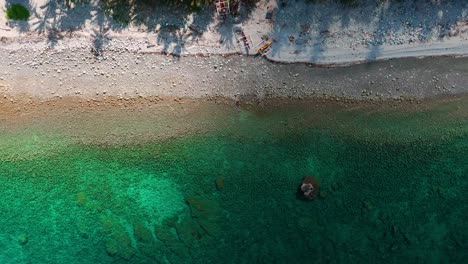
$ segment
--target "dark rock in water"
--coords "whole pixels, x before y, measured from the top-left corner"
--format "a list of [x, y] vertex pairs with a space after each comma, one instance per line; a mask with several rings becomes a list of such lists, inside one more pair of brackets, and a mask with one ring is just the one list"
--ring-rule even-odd
[[299, 198], [307, 200], [311, 200], [318, 196], [319, 181], [312, 176], [305, 176], [302, 180], [301, 184], [298, 189], [297, 193]]
[[175, 216], [170, 217], [164, 220], [164, 225], [167, 225], [169, 227], [175, 228], [177, 221], [178, 223], [179, 218], [176, 214]]
[[88, 239], [89, 237], [89, 235], [88, 234], [84, 232], [80, 232], [80, 237], [85, 238], [83, 239]]
[[215, 182], [216, 186], [216, 188], [219, 192], [220, 191], [224, 189], [224, 178], [225, 177], [221, 176], [217, 178]]
[[126, 260], [130, 260], [136, 253], [136, 250], [132, 247], [131, 242], [131, 240], [129, 236], [125, 236], [127, 237], [116, 237], [109, 239], [106, 240], [106, 250], [109, 256], [117, 256]]
[[171, 247], [175, 245], [179, 244], [178, 237], [177, 239], [177, 234], [172, 229], [167, 227], [168, 226], [156, 226], [154, 230], [155, 236], [161, 241], [168, 247]]
[[188, 248], [187, 248], [182, 244], [181, 244], [175, 229], [174, 228], [170, 228], [164, 225], [160, 226], [156, 226], [154, 232], [159, 241], [163, 242], [167, 249], [168, 249], [172, 252], [178, 256], [186, 258], [189, 256]]
[[152, 242], [148, 243], [139, 243], [138, 246], [138, 251], [145, 256], [155, 261], [151, 263], [165, 263], [164, 256], [164, 251], [166, 250], [165, 246], [161, 241], [157, 240], [153, 240]]
[[331, 187], [333, 191], [337, 191], [340, 187], [340, 184], [336, 182], [332, 183]]
[[145, 243], [149, 243], [153, 241], [153, 237], [152, 232], [148, 227], [143, 224], [145, 223], [138, 222], [133, 224], [133, 230], [134, 236], [137, 241]]
[[18, 242], [20, 245], [24, 245], [28, 243], [29, 239], [28, 235], [24, 234], [22, 234], [18, 236]]
[[113, 257], [117, 255], [119, 249], [117, 243], [113, 240], [106, 240], [106, 251], [109, 256]]
[[194, 221], [192, 217], [188, 216], [186, 216], [175, 226], [177, 234], [180, 240], [188, 247], [193, 247], [193, 246], [198, 240], [202, 239], [205, 234], [205, 233], [196, 221]]
[[323, 199], [327, 197], [328, 193], [326, 191], [322, 191], [319, 193], [319, 197]]
[[76, 201], [77, 205], [81, 207], [82, 206], [86, 203], [88, 199], [86, 193], [82, 192], [78, 192], [80, 193], [77, 193], [76, 197]]
[[114, 256], [122, 258], [126, 260], [130, 260], [137, 252], [134, 246], [133, 248], [131, 235], [126, 230], [125, 225], [124, 227], [117, 216], [107, 215], [100, 218], [103, 230], [106, 235], [105, 239], [106, 251], [109, 256]]
[[212, 236], [216, 236], [216, 234], [220, 232], [220, 228], [219, 224], [222, 213], [221, 208], [218, 202], [214, 200], [206, 199], [199, 197], [189, 197], [185, 199], [191, 210], [191, 215], [198, 223], [203, 230], [208, 234]]

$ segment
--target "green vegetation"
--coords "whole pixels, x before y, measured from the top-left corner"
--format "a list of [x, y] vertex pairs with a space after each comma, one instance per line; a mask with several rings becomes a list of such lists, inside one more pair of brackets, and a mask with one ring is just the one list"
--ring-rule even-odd
[[6, 13], [8, 19], [17, 20], [28, 20], [30, 13], [28, 9], [22, 5], [20, 4], [12, 4], [7, 8]]

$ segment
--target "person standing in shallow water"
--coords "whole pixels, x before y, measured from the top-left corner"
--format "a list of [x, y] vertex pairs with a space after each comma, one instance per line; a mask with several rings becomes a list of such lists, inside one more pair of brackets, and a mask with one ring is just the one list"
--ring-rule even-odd
[[302, 199], [311, 200], [315, 198], [318, 194], [319, 182], [312, 176], [305, 176], [302, 180], [301, 184], [298, 190], [298, 196]]

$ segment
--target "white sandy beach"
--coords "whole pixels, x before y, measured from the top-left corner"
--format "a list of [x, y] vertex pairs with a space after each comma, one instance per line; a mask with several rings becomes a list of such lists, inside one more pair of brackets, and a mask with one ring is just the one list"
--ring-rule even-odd
[[[37, 0], [29, 2], [22, 0], [12, 0], [7, 3], [21, 2], [34, 12], [26, 22], [8, 21], [0, 14], [0, 101], [4, 106], [22, 101], [48, 100], [75, 97], [99, 103], [113, 98], [124, 102], [133, 98], [206, 98], [221, 97], [244, 101], [257, 102], [272, 98], [349, 98], [361, 100], [401, 99], [418, 99], [440, 96], [466, 94], [468, 87], [467, 58], [442, 57], [388, 61], [329, 69], [296, 62], [331, 65], [345, 65], [359, 62], [393, 58], [445, 55], [465, 56], [468, 52], [468, 1], [429, 1], [417, 4], [403, 3], [391, 1], [378, 4], [366, 0], [356, 7], [345, 7], [337, 3], [315, 4], [298, 1], [284, 5], [279, 1], [259, 1], [255, 8], [239, 7], [238, 17], [230, 17], [225, 21], [216, 17], [214, 7], [194, 13], [168, 7], [145, 12], [128, 11], [133, 21], [126, 27], [113, 20], [97, 1], [68, 7], [54, 0]], [[289, 63], [273, 63], [261, 57], [247, 56], [235, 36], [235, 29], [243, 29], [251, 43], [258, 43], [261, 37], [274, 40], [267, 59]], [[271, 14], [271, 19], [264, 19], [267, 13]], [[5, 0], [0, 0], [0, 6], [5, 4]]]
[[[1, 48], [8, 49], [28, 48], [34, 50], [42, 50], [48, 48], [68, 48], [69, 46], [92, 47], [98, 52], [108, 49], [119, 48], [140, 52], [160, 52], [177, 55], [207, 54], [254, 53], [263, 39], [272, 39], [271, 51], [266, 56], [271, 60], [285, 62], [307, 62], [317, 64], [345, 64], [391, 58], [451, 55], [463, 56], [468, 54], [468, 2], [463, 0], [391, 1], [360, 0], [355, 7], [344, 6], [333, 1], [311, 2], [300, 1], [260, 0], [255, 7], [247, 7], [241, 4], [237, 8], [231, 7], [231, 15], [225, 20], [217, 16], [214, 5], [199, 12], [189, 12], [177, 7], [157, 7], [152, 10], [146, 7], [142, 12], [137, 6], [125, 13], [130, 22], [126, 27], [113, 19], [110, 11], [96, 0], [85, 1], [85, 4], [73, 4], [66, 6], [63, 1], [49, 0], [0, 0], [0, 6], [13, 3], [22, 3], [32, 11], [28, 22], [8, 21], [4, 15], [0, 15], [0, 37], [3, 43]], [[248, 51], [242, 42], [236, 36], [237, 29], [244, 31], [252, 48]]]

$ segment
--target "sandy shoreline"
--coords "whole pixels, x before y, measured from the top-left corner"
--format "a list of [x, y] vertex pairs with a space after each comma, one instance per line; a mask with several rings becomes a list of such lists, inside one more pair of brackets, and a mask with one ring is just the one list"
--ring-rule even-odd
[[[112, 146], [126, 144], [141, 144], [180, 137], [202, 135], [209, 131], [229, 131], [230, 126], [244, 126], [247, 138], [252, 129], [258, 129], [257, 123], [245, 120], [263, 120], [282, 115], [283, 120], [296, 120], [298, 127], [286, 122], [272, 121], [270, 130], [280, 133], [286, 128], [295, 130], [301, 126], [322, 127], [335, 127], [337, 131], [343, 129], [342, 125], [349, 116], [360, 115], [364, 118], [380, 115], [386, 115], [390, 118], [402, 115], [418, 115], [420, 120], [413, 124], [423, 123], [425, 127], [437, 124], [440, 128], [442, 123], [454, 123], [466, 119], [467, 114], [465, 106], [468, 101], [468, 95], [415, 101], [368, 101], [342, 100], [338, 101], [313, 98], [304, 99], [284, 98], [268, 99], [260, 103], [245, 101], [239, 104], [225, 98], [207, 98], [203, 99], [150, 97], [123, 99], [112, 97], [88, 100], [79, 97], [55, 98], [40, 101], [32, 100], [19, 100], [12, 103], [0, 97], [0, 131], [2, 135], [18, 135], [27, 127], [36, 135], [46, 135], [44, 139], [53, 134], [60, 143], [60, 137], [67, 137], [70, 143]], [[365, 135], [366, 129], [357, 123], [346, 132], [355, 135], [360, 131]], [[0, 144], [11, 148], [20, 143], [0, 142]], [[432, 131], [435, 138], [441, 137], [436, 131]], [[379, 140], [379, 136], [373, 135], [372, 138]], [[44, 142], [54, 141], [53, 137]], [[46, 143], [46, 150], [51, 147]], [[382, 133], [388, 132], [385, 128]]]
[[[8, 3], [22, 3], [30, 9], [32, 14], [27, 22], [10, 21], [0, 15], [0, 36], [3, 48], [13, 50], [26, 48], [36, 50], [69, 48], [70, 47], [88, 47], [98, 53], [108, 50], [119, 49], [142, 53], [164, 53], [179, 56], [199, 54], [230, 54], [235, 53], [254, 54], [264, 38], [272, 40], [271, 51], [266, 55], [269, 60], [284, 62], [305, 62], [320, 65], [344, 65], [393, 58], [430, 56], [439, 55], [468, 55], [468, 2], [462, 0], [448, 1], [387, 1], [361, 0], [357, 6], [353, 7], [344, 6], [335, 2], [314, 3], [303, 1], [288, 2], [273, 0], [260, 0], [254, 6], [236, 5], [231, 8], [232, 14], [225, 20], [217, 18], [214, 5], [195, 13], [176, 6], [160, 6], [156, 9], [138, 5], [128, 13], [121, 13], [130, 19], [128, 25], [122, 25], [109, 14], [113, 7], [103, 5], [97, 0], [90, 1], [85, 4], [74, 4], [66, 5], [57, 1], [39, 0], [30, 1], [16, 0]], [[247, 50], [236, 34], [239, 29], [246, 34], [251, 49]], [[0, 0], [0, 6], [6, 6], [5, 0]]]
[[[309, 98], [368, 100], [389, 100], [419, 99], [467, 93], [468, 73], [468, 58], [432, 57], [446, 55], [465, 57], [468, 53], [468, 3], [457, 1], [435, 3], [387, 2], [379, 5], [371, 1], [363, 1], [358, 7], [350, 8], [335, 3], [313, 4], [299, 1], [295, 4], [285, 4], [281, 1], [260, 0], [255, 7], [247, 8], [241, 5], [238, 11], [240, 15], [223, 21], [213, 16], [214, 7], [195, 13], [184, 13], [179, 9], [163, 8], [152, 11], [141, 24], [131, 23], [124, 28], [106, 14], [98, 1], [67, 7], [54, 1], [35, 0], [28, 7], [35, 12], [27, 22], [8, 22], [1, 15], [0, 42], [0, 96], [3, 101], [12, 103], [22, 100], [43, 100], [78, 97], [87, 100], [102, 100], [110, 96], [124, 100], [147, 97], [174, 98], [215, 98], [220, 97], [241, 101], [263, 101], [274, 98], [304, 99]], [[243, 29], [253, 44], [259, 42], [253, 35], [273, 39], [272, 49], [265, 58], [248, 56], [236, 40], [235, 29]], [[310, 66], [340, 66], [366, 62], [370, 63], [330, 69]], [[265, 13], [273, 14], [271, 19], [265, 19]], [[181, 12], [166, 16], [170, 10]], [[424, 59], [406, 58], [431, 56]], [[137, 13], [136, 22], [143, 13]]]
[[362, 100], [403, 99], [419, 99], [446, 95], [463, 94], [467, 92], [468, 76], [467, 72], [468, 58], [439, 57], [435, 58], [390, 60], [337, 68], [319, 68], [304, 64], [284, 64], [272, 63], [261, 57], [241, 56], [198, 56], [176, 57], [153, 54], [142, 54], [117, 49], [107, 51], [100, 56], [96, 56], [87, 48], [52, 49], [36, 52], [27, 49], [15, 50], [0, 49], [0, 56], [5, 61], [0, 67], [0, 95], [3, 99], [14, 101], [23, 98], [37, 98], [41, 99], [75, 97], [82, 97], [90, 100], [111, 97], [126, 99], [141, 97], [182, 97], [195, 98], [222, 97], [238, 100], [262, 100], [270, 98], [295, 98], [299, 99], [314, 97], [324, 98], [333, 97]]

